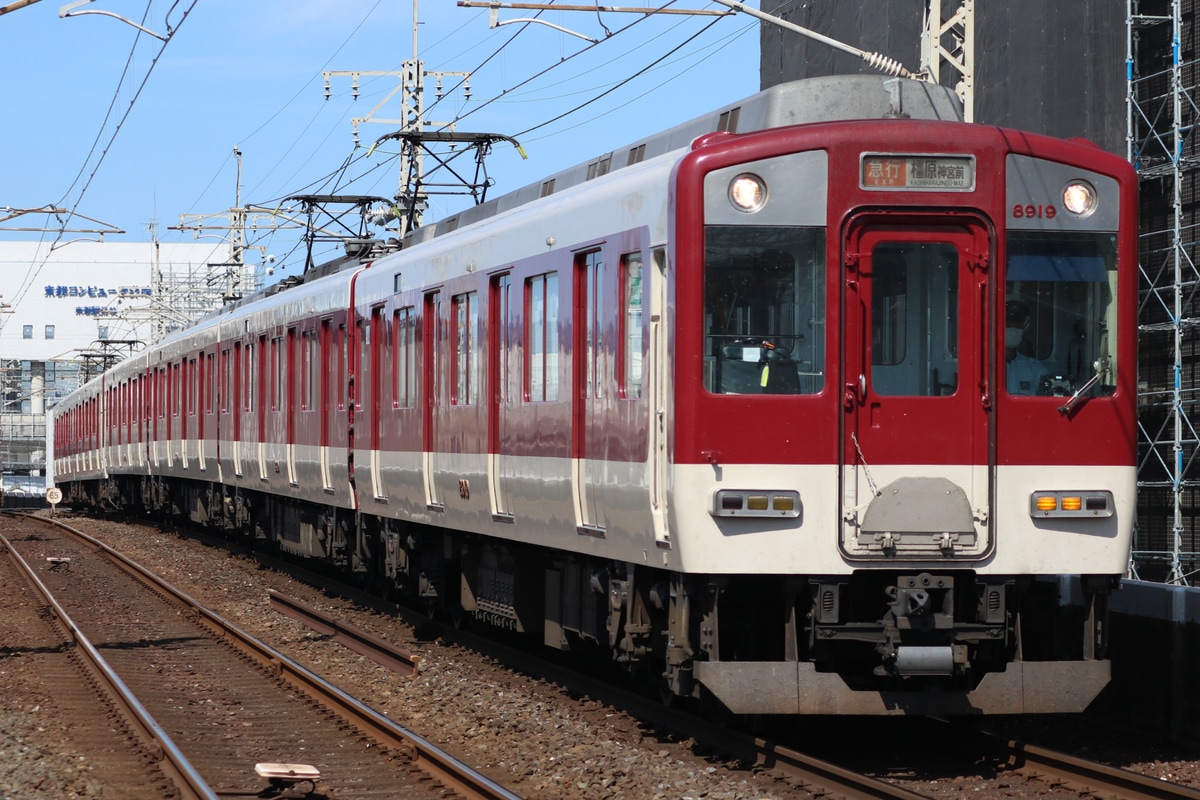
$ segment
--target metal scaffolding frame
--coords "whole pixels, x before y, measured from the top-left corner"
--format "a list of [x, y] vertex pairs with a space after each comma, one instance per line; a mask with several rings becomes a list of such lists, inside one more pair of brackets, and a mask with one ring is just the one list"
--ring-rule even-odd
[[1200, 61], [1194, 60], [1198, 24], [1194, 20], [1195, 0], [1127, 0], [1127, 156], [1139, 172], [1141, 196], [1139, 335], [1139, 443], [1137, 532], [1129, 569], [1134, 576], [1186, 585], [1200, 567], [1200, 460], [1200, 438], [1196, 426], [1200, 396], [1200, 272], [1195, 255], [1200, 224], [1200, 145], [1193, 136], [1200, 111], [1196, 106]]

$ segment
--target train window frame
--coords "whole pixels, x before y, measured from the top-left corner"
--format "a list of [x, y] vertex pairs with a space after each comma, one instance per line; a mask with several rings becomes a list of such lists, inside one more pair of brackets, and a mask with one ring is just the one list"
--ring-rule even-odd
[[315, 410], [315, 392], [317, 356], [317, 329], [307, 328], [300, 332], [300, 366], [301, 376], [300, 411], [309, 412]]
[[875, 244], [872, 254], [870, 354], [871, 386], [878, 395], [890, 397], [948, 397], [957, 393], [959, 306], [963, 268], [959, 251], [954, 244], [932, 237], [928, 239], [883, 239]]
[[284, 388], [287, 382], [284, 336], [274, 336], [271, 338], [270, 367], [271, 395], [270, 400], [270, 409], [275, 412], [285, 410], [284, 398], [285, 394]]
[[[825, 390], [827, 371], [826, 325], [828, 305], [826, 250], [827, 230], [821, 226], [753, 225], [709, 225], [705, 227], [704, 300], [702, 327], [704, 346], [702, 387], [712, 395], [816, 395]], [[790, 292], [791, 305], [785, 305]]]
[[523, 393], [526, 401], [538, 403], [555, 402], [559, 399], [559, 352], [560, 284], [558, 271], [552, 271], [528, 277], [525, 282], [524, 312], [525, 318], [525, 356], [523, 368]]
[[478, 405], [480, 389], [480, 376], [479, 307], [478, 290], [452, 295], [451, 313], [453, 322], [451, 347], [453, 355], [452, 381], [450, 399], [451, 405]]
[[645, 317], [644, 300], [644, 260], [640, 250], [621, 255], [620, 263], [621, 311], [618, 319], [619, 331], [618, 370], [619, 396], [624, 399], [641, 399], [644, 390], [645, 348], [644, 321]]
[[[1117, 324], [1117, 235], [1111, 232], [1009, 230], [1005, 240], [1004, 300], [1006, 311], [1016, 302], [1026, 317], [1021, 344], [1014, 350], [1025, 358], [1024, 372], [1039, 376], [1034, 387], [1032, 377], [1015, 390], [1009, 378], [1009, 361], [1005, 359], [1005, 390], [1008, 395], [1067, 396], [1090, 383], [1088, 397], [1112, 395], [1117, 385], [1120, 328]], [[1093, 381], [1097, 363], [1104, 370], [1100, 380]], [[1000, 323], [998, 335], [1003, 340], [1006, 326]], [[1027, 366], [1030, 361], [1037, 361], [1037, 367]]]
[[201, 362], [198, 358], [193, 357], [188, 359], [189, 384], [188, 389], [187, 415], [192, 417], [196, 416], [199, 405], [200, 376]]
[[[348, 364], [348, 351], [349, 343], [347, 333], [347, 326], [345, 322], [339, 322], [332, 334], [336, 337], [334, 345], [335, 352], [333, 356], [335, 360], [335, 368], [333, 372], [334, 376], [346, 376], [346, 371]], [[346, 408], [347, 401], [346, 388], [347, 384], [346, 380], [339, 378], [336, 382], [336, 409], [343, 412]]]
[[218, 391], [218, 409], [220, 413], [227, 414], [230, 410], [230, 388], [233, 384], [233, 367], [232, 348], [221, 350], [222, 363]]
[[392, 322], [392, 364], [393, 386], [393, 408], [414, 408], [416, 398], [416, 365], [415, 306], [407, 305], [394, 310]]
[[246, 343], [244, 347], [244, 368], [243, 397], [244, 403], [242, 412], [253, 413], [255, 409], [255, 404], [257, 397], [257, 343], [252, 340]]
[[575, 319], [577, 342], [576, 358], [584, 360], [581, 372], [583, 376], [582, 396], [597, 399], [604, 397], [604, 359], [605, 281], [604, 254], [598, 246], [575, 254]]

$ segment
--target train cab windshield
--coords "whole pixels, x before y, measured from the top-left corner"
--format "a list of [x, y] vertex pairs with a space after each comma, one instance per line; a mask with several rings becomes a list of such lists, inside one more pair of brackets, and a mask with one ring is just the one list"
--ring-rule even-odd
[[1010, 232], [1007, 242], [1004, 336], [1004, 388], [1011, 395], [1072, 396], [1105, 396], [1115, 390], [1117, 366], [1116, 317], [1116, 237], [1112, 234], [1073, 234], [1034, 232]]
[[706, 229], [705, 281], [705, 349], [704, 381], [707, 391], [724, 394], [813, 394], [823, 389], [825, 377], [825, 237], [823, 229], [788, 227], [710, 226]]

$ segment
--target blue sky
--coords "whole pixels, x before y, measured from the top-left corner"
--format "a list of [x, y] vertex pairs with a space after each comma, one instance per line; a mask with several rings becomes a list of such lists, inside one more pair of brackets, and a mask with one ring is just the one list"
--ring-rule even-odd
[[[97, 0], [81, 9], [117, 13], [159, 33], [174, 30], [167, 45], [111, 17], [92, 15], [59, 19], [64, 0], [46, 0], [0, 16], [0, 62], [7, 77], [0, 140], [0, 210], [58, 205], [126, 232], [107, 241], [149, 241], [152, 219], [162, 241], [192, 241], [192, 234], [169, 230], [184, 215], [217, 214], [235, 205], [235, 145], [242, 151], [242, 203], [274, 207], [285, 196], [304, 193], [394, 195], [399, 177], [391, 146], [365, 159], [366, 146], [397, 126], [367, 122], [359, 125], [360, 149], [353, 148], [351, 117], [364, 117], [399, 84], [391, 77], [362, 77], [356, 101], [348, 77], [334, 77], [326, 100], [322, 71], [396, 71], [412, 54], [413, 0]], [[552, 11], [541, 18], [603, 41], [596, 46], [543, 25], [508, 24], [489, 30], [487, 9], [459, 8], [453, 0], [422, 0], [417, 45], [427, 71], [472, 71], [470, 101], [454, 93], [428, 115], [438, 122], [466, 114], [458, 130], [518, 135], [529, 159], [500, 143], [488, 161], [492, 197], [759, 90], [758, 22], [743, 14], [724, 18]], [[301, 267], [293, 234], [248, 236], [252, 259], [265, 252], [275, 255], [284, 275]], [[442, 199], [426, 219], [457, 211], [463, 200]], [[46, 215], [28, 215], [0, 227], [43, 226]], [[398, 94], [376, 114], [394, 120], [400, 113]], [[724, 9], [704, 0], [682, 0], [688, 8]], [[533, 15], [530, 11], [500, 10], [500, 21]], [[44, 234], [0, 232], [0, 238], [40, 239]], [[601, 99], [556, 121], [545, 123], [606, 92]], [[98, 227], [76, 217], [76, 227]]]

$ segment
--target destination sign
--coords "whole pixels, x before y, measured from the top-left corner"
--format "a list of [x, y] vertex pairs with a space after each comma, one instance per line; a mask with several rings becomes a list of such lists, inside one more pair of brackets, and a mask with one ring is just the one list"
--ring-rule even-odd
[[972, 156], [946, 156], [879, 154], [863, 154], [861, 165], [861, 188], [871, 190], [948, 191], [972, 191], [975, 186], [975, 162]]

